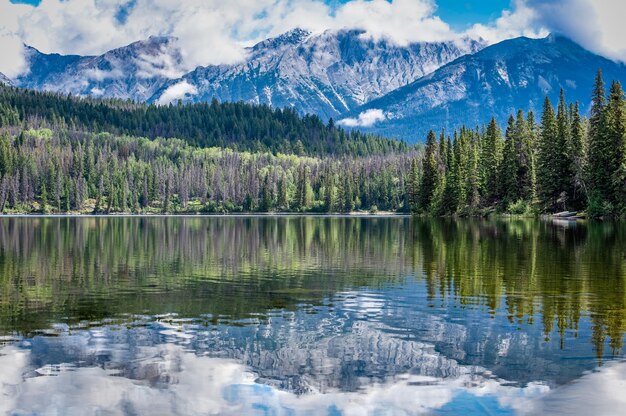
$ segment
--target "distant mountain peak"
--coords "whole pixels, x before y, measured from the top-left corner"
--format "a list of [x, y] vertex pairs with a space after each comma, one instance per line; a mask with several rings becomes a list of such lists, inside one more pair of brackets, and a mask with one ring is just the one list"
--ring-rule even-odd
[[626, 80], [626, 67], [594, 54], [557, 32], [540, 39], [520, 37], [488, 46], [482, 41], [466, 37], [445, 42], [417, 42], [402, 46], [386, 38], [371, 37], [362, 29], [331, 29], [317, 33], [298, 28], [248, 47], [245, 59], [234, 64], [200, 66], [189, 72], [182, 66], [182, 56], [175, 36], [155, 36], [94, 56], [46, 54], [29, 47], [30, 71], [12, 81], [16, 86], [65, 93], [158, 102], [180, 99], [186, 102], [210, 101], [215, 98], [222, 102], [237, 101], [296, 109], [300, 114], [313, 113], [324, 119], [348, 119], [352, 125], [371, 128], [382, 134], [416, 140], [422, 138], [424, 129], [445, 127], [448, 131], [461, 124], [473, 125], [483, 123], [494, 115], [502, 122], [502, 117], [519, 108], [539, 110], [546, 93], [552, 98], [562, 88], [584, 107], [588, 104], [593, 75], [600, 66], [607, 71], [607, 78]]
[[157, 36], [153, 35], [146, 39], [142, 40], [136, 41], [128, 45], [118, 48], [113, 49], [111, 52], [121, 50], [151, 50], [158, 49], [164, 47], [175, 46], [178, 41], [178, 37], [168, 36]]
[[296, 45], [300, 44], [310, 37], [312, 33], [306, 30], [300, 28], [296, 28], [281, 34], [275, 37], [269, 38], [260, 42], [253, 46], [253, 49], [272, 47], [275, 47], [281, 45]]
[[570, 38], [563, 34], [559, 32], [550, 32], [545, 38], [547, 41], [552, 42], [565, 41], [572, 42]]
[[325, 119], [338, 116], [347, 111], [417, 79], [462, 55], [475, 52], [484, 46], [476, 42], [450, 42], [416, 43], [400, 46], [386, 39], [374, 39], [363, 35], [366, 31], [358, 29], [336, 29], [315, 33], [300, 29], [295, 29], [279, 36], [262, 41], [250, 48], [244, 62], [232, 65], [211, 65], [197, 68], [180, 79], [169, 81], [149, 101], [162, 101], [161, 97], [181, 88], [176, 85], [182, 85], [194, 93], [183, 96], [184, 101], [209, 101], [214, 98], [223, 101], [243, 101], [266, 104], [277, 107], [293, 107], [301, 113], [313, 113]]
[[493, 115], [503, 126], [508, 116], [518, 109], [540, 111], [542, 103], [546, 96], [556, 102], [560, 88], [565, 89], [567, 101], [580, 101], [582, 111], [586, 111], [590, 100], [594, 77], [598, 68], [602, 68], [606, 79], [626, 80], [626, 66], [592, 53], [564, 36], [553, 34], [545, 38], [537, 39], [522, 37], [506, 40], [483, 49], [477, 53], [465, 55], [443, 66], [432, 73], [408, 85], [370, 102], [345, 115], [347, 120], [358, 120], [359, 116], [376, 109], [383, 119], [372, 126], [372, 130], [384, 135], [401, 137], [411, 141], [422, 141], [429, 129], [452, 131], [462, 125], [474, 127], [488, 122]]
[[28, 71], [17, 78], [15, 83], [20, 86], [33, 89], [54, 91], [66, 94], [112, 98], [132, 99], [138, 101], [145, 101], [169, 79], [181, 77], [186, 71], [182, 64], [182, 57], [177, 38], [168, 36], [152, 36], [147, 39], [137, 41], [125, 46], [113, 49], [97, 56], [88, 56], [49, 54], [43, 53], [33, 47], [26, 46], [26, 55], [29, 66]]

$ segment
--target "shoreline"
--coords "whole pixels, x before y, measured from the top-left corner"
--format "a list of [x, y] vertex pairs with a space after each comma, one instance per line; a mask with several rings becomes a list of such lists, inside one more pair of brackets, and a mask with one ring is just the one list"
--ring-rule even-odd
[[361, 212], [339, 213], [304, 213], [282, 212], [259, 213], [251, 212], [248, 213], [243, 212], [239, 213], [174, 213], [170, 214], [158, 213], [108, 213], [103, 214], [85, 213], [56, 213], [52, 214], [32, 213], [18, 213], [0, 214], [0, 219], [5, 218], [100, 218], [121, 218], [144, 217], [164, 218], [171, 217], [257, 217], [322, 217], [345, 218], [409, 218], [413, 215], [406, 213], [382, 212], [375, 213]]

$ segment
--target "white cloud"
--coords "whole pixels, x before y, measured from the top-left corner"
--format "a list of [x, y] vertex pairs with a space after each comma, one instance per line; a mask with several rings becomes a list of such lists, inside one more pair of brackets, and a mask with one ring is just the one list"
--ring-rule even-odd
[[[157, 387], [140, 376], [133, 380], [126, 377], [122, 371], [108, 370], [98, 367], [78, 367], [64, 363], [32, 368], [36, 361], [29, 351], [10, 346], [0, 349], [0, 363], [3, 370], [0, 374], [0, 411], [5, 414], [126, 414], [130, 408], [137, 414], [204, 415], [210, 414], [235, 415], [258, 413], [259, 408], [273, 414], [290, 414], [294, 412], [305, 414], [326, 414], [332, 409], [347, 415], [384, 414], [430, 414], [457, 399], [479, 403], [486, 397], [497, 398], [499, 408], [521, 412], [532, 411], [533, 400], [546, 394], [550, 389], [546, 386], [531, 382], [525, 387], [508, 386], [505, 381], [474, 374], [468, 368], [458, 377], [439, 378], [427, 376], [404, 374], [381, 383], [372, 383], [355, 392], [344, 392], [331, 389], [322, 395], [313, 388], [306, 394], [299, 394], [256, 382], [257, 375], [238, 362], [220, 358], [198, 356], [181, 345], [138, 346], [135, 374], [151, 376], [158, 380]], [[85, 354], [90, 352], [83, 339], [71, 347]], [[35, 372], [40, 377], [24, 377]]]
[[[234, 63], [245, 58], [244, 47], [263, 39], [299, 27], [313, 31], [320, 31], [330, 28], [362, 28], [375, 38], [385, 37], [403, 44], [413, 41], [450, 39], [458, 36], [435, 14], [436, 6], [432, 0], [395, 0], [391, 3], [386, 0], [354, 0], [333, 9], [321, 0], [231, 0], [187, 0], [183, 3], [171, 0], [43, 0], [38, 7], [15, 5], [6, 0], [0, 0], [0, 27], [14, 38], [47, 53], [98, 55], [110, 50], [153, 35], [173, 36], [178, 38], [185, 69], [190, 70], [199, 65]], [[21, 55], [15, 51], [10, 51], [12, 56]], [[0, 71], [8, 64], [3, 60]], [[124, 11], [124, 18], [120, 19], [120, 10]], [[19, 67], [12, 71], [12, 75], [19, 71]]]
[[626, 25], [622, 24], [623, 17], [626, 12], [626, 3], [622, 0], [513, 0], [512, 10], [507, 10], [495, 21], [485, 25], [481, 24], [474, 25], [467, 33], [473, 37], [482, 37], [491, 43], [518, 36], [543, 37], [552, 32], [563, 34], [591, 51], [615, 60], [626, 62]]
[[98, 81], [103, 81], [109, 79], [114, 79], [121, 78], [125, 75], [122, 70], [118, 68], [115, 68], [111, 70], [103, 70], [96, 68], [86, 71], [85, 74], [86, 78], [91, 80]]
[[[32, 9], [30, 6], [15, 4], [0, 4], [0, 52], [2, 56], [0, 60], [0, 71], [9, 78], [13, 78], [27, 70], [27, 66], [24, 55], [23, 42], [18, 34], [19, 28], [19, 21], [18, 17]], [[8, 2], [9, 0], [0, 0]]]
[[0, 28], [0, 53], [2, 54], [2, 58], [0, 61], [0, 71], [9, 78], [13, 78], [23, 73], [27, 70], [27, 64], [24, 55], [24, 49], [22, 43], [18, 37], [7, 34], [3, 34]]
[[371, 127], [376, 123], [387, 119], [382, 110], [378, 109], [369, 109], [359, 114], [357, 118], [346, 118], [339, 121], [339, 124], [348, 127]]
[[162, 47], [157, 55], [141, 55], [136, 61], [137, 66], [139, 69], [137, 73], [138, 77], [144, 78], [163, 77], [173, 79], [181, 77], [186, 71], [177, 58], [181, 57], [171, 48]]
[[395, 0], [391, 3], [385, 0], [366, 1], [362, 0], [356, 0], [346, 4], [338, 10], [333, 23], [335, 27], [361, 27], [366, 29], [368, 34], [375, 38], [388, 38], [402, 45], [420, 41], [438, 41], [454, 39], [458, 35], [451, 30], [450, 26], [435, 15], [436, 6], [434, 1], [426, 0]]
[[400, 44], [418, 41], [434, 41], [458, 39], [465, 35], [484, 38], [491, 43], [522, 35], [533, 37], [545, 36], [549, 31], [559, 31], [592, 50], [615, 59], [626, 60], [626, 26], [619, 21], [626, 10], [623, 0], [513, 0], [510, 8], [492, 23], [475, 25], [464, 33], [456, 32], [438, 16], [436, 0], [354, 0], [331, 7], [321, 0], [187, 0], [183, 2], [172, 0], [43, 0], [38, 8], [0, 0], [0, 49], [4, 57], [0, 62], [0, 71], [12, 78], [25, 69], [21, 41], [47, 53], [96, 55], [153, 35], [177, 36], [183, 65], [177, 65], [167, 60], [173, 57], [163, 50], [163, 57], [152, 56], [144, 61], [140, 77], [158, 73], [172, 78], [199, 65], [234, 63], [245, 58], [244, 48], [262, 39], [299, 27], [316, 32], [331, 28], [361, 28], [374, 38], [385, 38]]
[[536, 24], [539, 19], [537, 10], [529, 6], [525, 0], [514, 0], [512, 10], [504, 10], [501, 15], [494, 21], [488, 24], [476, 24], [469, 29], [467, 33], [470, 37], [477, 38], [482, 38], [491, 44], [499, 42], [503, 40], [521, 36], [534, 37], [545, 37], [550, 32], [544, 27]]
[[526, 5], [536, 11], [537, 24], [567, 36], [584, 47], [594, 52], [615, 60], [626, 62], [626, 27], [623, 23], [623, 18], [626, 13], [626, 2], [618, 0], [526, 0]]
[[165, 105], [178, 100], [184, 98], [189, 95], [194, 95], [198, 93], [197, 88], [186, 81], [181, 81], [171, 86], [166, 89], [158, 100], [158, 104]]

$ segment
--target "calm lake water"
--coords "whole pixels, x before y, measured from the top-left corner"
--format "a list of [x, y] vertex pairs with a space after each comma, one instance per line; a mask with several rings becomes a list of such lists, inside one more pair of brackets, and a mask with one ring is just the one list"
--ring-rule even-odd
[[626, 324], [626, 226], [615, 224], [511, 220], [489, 221], [412, 220], [407, 218], [236, 217], [32, 218], [0, 218], [0, 413], [15, 415], [102, 415], [311, 414], [331, 415], [390, 414], [562, 414], [601, 415], [626, 414], [626, 364], [623, 359]]

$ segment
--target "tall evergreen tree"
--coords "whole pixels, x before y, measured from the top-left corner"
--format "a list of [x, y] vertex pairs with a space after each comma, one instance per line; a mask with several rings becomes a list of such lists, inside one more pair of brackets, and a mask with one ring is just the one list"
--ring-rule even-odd
[[601, 130], [603, 135], [603, 141], [606, 145], [606, 149], [607, 153], [606, 158], [607, 165], [605, 168], [610, 178], [610, 182], [606, 188], [605, 198], [611, 203], [615, 210], [614, 214], [618, 214], [622, 209], [626, 209], [626, 112], [623, 89], [618, 81], [614, 81], [611, 86], [608, 102], [605, 108], [604, 115], [602, 119], [603, 125]]
[[455, 131], [453, 144], [455, 164], [457, 170], [458, 192], [458, 202], [461, 207], [467, 203], [467, 193], [468, 163], [470, 147], [469, 146], [468, 136], [465, 128], [461, 128], [459, 134]]
[[558, 186], [560, 189], [559, 197], [564, 209], [571, 204], [574, 198], [574, 179], [572, 153], [571, 123], [567, 105], [565, 99], [565, 94], [563, 89], [561, 89], [557, 113], [557, 133], [555, 146], [556, 156], [554, 160], [558, 173]]
[[515, 120], [511, 114], [508, 120], [506, 129], [502, 163], [501, 162], [499, 180], [500, 192], [505, 208], [510, 204], [517, 201], [519, 194], [517, 172], [518, 174], [517, 145], [518, 140], [515, 123]]
[[534, 114], [529, 113], [530, 124], [526, 119], [525, 121], [523, 111], [519, 110], [517, 116], [515, 127], [516, 149], [517, 165], [518, 197], [527, 202], [532, 202], [535, 197], [535, 164], [533, 134], [530, 129], [530, 125], [534, 123]]
[[324, 207], [326, 212], [333, 212], [335, 208], [336, 204], [335, 187], [334, 174], [329, 170], [325, 173], [324, 186]]
[[419, 192], [419, 207], [421, 211], [425, 212], [429, 210], [437, 187], [439, 183], [439, 167], [438, 158], [439, 160], [437, 140], [434, 132], [432, 130], [428, 133], [423, 164], [423, 172]]
[[446, 147], [446, 159], [445, 182], [441, 203], [440, 212], [443, 214], [453, 214], [457, 212], [459, 199], [458, 170], [455, 160], [453, 145], [448, 136]]
[[573, 107], [572, 111], [571, 130], [570, 160], [572, 164], [571, 171], [573, 175], [573, 187], [572, 204], [577, 209], [584, 208], [586, 203], [585, 166], [587, 152], [584, 127], [579, 108], [578, 102], [576, 102]]
[[278, 183], [277, 198], [277, 205], [278, 209], [284, 211], [289, 210], [289, 200], [287, 190], [287, 183], [285, 175], [283, 174], [280, 179]]
[[558, 140], [558, 126], [554, 110], [548, 97], [547, 96], [544, 102], [540, 134], [537, 149], [537, 179], [538, 195], [541, 206], [544, 210], [550, 210], [556, 208], [562, 189], [561, 185], [562, 181], [560, 169], [561, 163], [561, 155], [562, 149], [559, 149]]
[[414, 158], [411, 163], [411, 167], [408, 178], [407, 183], [408, 200], [411, 213], [415, 213], [419, 212], [419, 179], [420, 181], [418, 163], [416, 158]]
[[499, 199], [499, 188], [498, 179], [500, 168], [500, 164], [502, 160], [502, 139], [501, 130], [494, 117], [492, 118], [488, 126], [483, 142], [480, 162], [482, 173], [481, 183], [482, 193], [485, 200], [488, 205], [493, 203]]
[[479, 207], [481, 196], [480, 190], [481, 180], [480, 157], [481, 151], [478, 133], [474, 133], [468, 130], [469, 136], [469, 149], [467, 162], [466, 197], [466, 203], [470, 210], [473, 211]]
[[269, 177], [269, 173], [267, 173], [264, 178], [263, 183], [261, 189], [261, 199], [259, 209], [262, 212], [268, 212], [272, 211], [273, 207], [273, 196], [270, 187]]
[[608, 196], [610, 192], [611, 172], [609, 171], [611, 150], [610, 144], [607, 140], [607, 135], [603, 132], [604, 120], [604, 112], [606, 104], [606, 93], [601, 70], [599, 70], [596, 76], [592, 97], [590, 112], [588, 134], [587, 179], [588, 177], [588, 197], [592, 216], [601, 215], [599, 211], [604, 204], [608, 202]]

